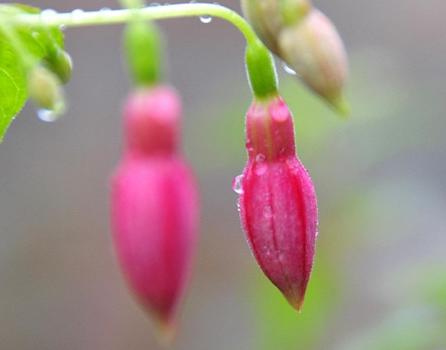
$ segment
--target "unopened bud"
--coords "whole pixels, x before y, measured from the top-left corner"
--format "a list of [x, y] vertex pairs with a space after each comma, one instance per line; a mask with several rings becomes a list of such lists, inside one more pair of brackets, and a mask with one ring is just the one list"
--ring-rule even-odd
[[308, 14], [311, 8], [311, 3], [307, 0], [241, 0], [242, 9], [245, 16], [251, 24], [259, 37], [270, 50], [276, 54], [279, 55], [278, 44], [278, 38], [281, 31], [284, 27], [294, 24], [300, 21], [304, 16]]
[[70, 79], [72, 74], [72, 70], [73, 66], [71, 56], [64, 50], [60, 48], [56, 48], [49, 56], [45, 58], [46, 65], [51, 71], [55, 73], [63, 84], [67, 83]]
[[64, 107], [64, 101], [63, 90], [60, 81], [56, 75], [46, 68], [42, 66], [37, 66], [30, 71], [28, 79], [28, 89], [29, 95], [37, 104], [41, 108], [59, 113], [63, 111]]
[[318, 219], [316, 194], [310, 176], [298, 158], [295, 150], [294, 131], [292, 116], [286, 104], [280, 97], [276, 96], [262, 101], [254, 101], [246, 116], [246, 129], [248, 160], [242, 176], [238, 178], [239, 188], [234, 188], [239, 195], [238, 203], [241, 222], [251, 249], [258, 263], [265, 274], [295, 308], [299, 310], [302, 305], [306, 289], [310, 276], [314, 258]]
[[332, 23], [324, 14], [314, 8], [312, 12], [297, 24], [283, 29], [279, 38], [279, 56], [293, 69], [299, 74], [304, 82], [313, 90], [324, 98], [336, 108], [342, 112], [346, 113], [342, 95], [342, 91], [346, 80], [348, 66], [346, 52], [342, 41], [336, 29]]
[[160, 328], [162, 338], [170, 338], [176, 325], [178, 312], [189, 280], [197, 237], [198, 217], [198, 191], [190, 168], [181, 153], [179, 145], [181, 110], [181, 104], [178, 94], [170, 88], [158, 86], [152, 89], [147, 88], [131, 93], [124, 109], [126, 141], [123, 158], [115, 173], [112, 184], [112, 224], [116, 249], [122, 269], [126, 276], [129, 286], [145, 310], [154, 316]]

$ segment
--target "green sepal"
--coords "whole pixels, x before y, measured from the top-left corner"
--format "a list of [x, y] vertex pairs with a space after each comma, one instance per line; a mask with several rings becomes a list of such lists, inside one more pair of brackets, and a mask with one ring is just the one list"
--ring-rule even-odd
[[71, 56], [64, 50], [56, 46], [43, 61], [46, 67], [56, 74], [62, 83], [65, 84], [71, 79], [72, 71], [72, 66], [73, 68]]

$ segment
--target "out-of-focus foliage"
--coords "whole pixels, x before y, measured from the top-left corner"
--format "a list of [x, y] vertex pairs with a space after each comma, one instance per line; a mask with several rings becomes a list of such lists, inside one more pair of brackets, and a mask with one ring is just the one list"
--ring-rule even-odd
[[316, 261], [311, 281], [308, 288], [304, 307], [301, 313], [296, 313], [271, 284], [262, 275], [254, 284], [254, 313], [258, 330], [256, 341], [256, 349], [263, 350], [275, 349], [279, 343], [282, 350], [295, 349], [298, 343], [298, 349], [310, 349], [319, 344], [322, 339], [321, 335], [327, 331], [334, 311], [339, 302], [342, 291], [336, 281], [338, 276], [330, 273], [330, 264], [325, 256]]
[[[14, 31], [16, 39], [21, 41], [17, 44], [26, 51], [23, 53], [17, 51], [17, 46], [12, 44], [10, 37], [5, 36], [5, 33], [0, 30], [0, 141], [2, 140], [5, 133], [10, 124], [16, 115], [22, 108], [27, 98], [27, 70], [31, 67], [25, 67], [25, 64], [33, 64], [39, 60], [49, 55], [54, 47], [62, 49], [64, 45], [62, 31], [58, 28], [33, 27], [24, 25], [16, 28], [9, 28], [8, 31]], [[9, 16], [19, 13], [40, 13], [39, 9], [23, 5], [0, 5], [0, 15]], [[26, 53], [26, 57], [22, 56]]]

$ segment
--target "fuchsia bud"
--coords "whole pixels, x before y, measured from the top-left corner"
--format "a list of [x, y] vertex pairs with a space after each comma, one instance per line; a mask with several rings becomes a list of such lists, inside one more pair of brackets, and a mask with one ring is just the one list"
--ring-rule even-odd
[[343, 97], [343, 91], [347, 77], [348, 65], [346, 52], [342, 40], [330, 19], [317, 9], [313, 9], [308, 15], [295, 25], [284, 28], [279, 35], [279, 47], [280, 57], [288, 63], [301, 77], [304, 82], [313, 90], [324, 98], [340, 112], [343, 114], [348, 114], [348, 107]]
[[143, 307], [154, 315], [163, 329], [169, 331], [174, 326], [177, 310], [189, 278], [192, 258], [196, 243], [197, 233], [198, 207], [197, 189], [192, 175], [178, 150], [181, 107], [179, 99], [174, 91], [164, 86], [152, 89], [146, 88], [129, 95], [124, 111], [126, 135], [126, 145], [123, 158], [112, 181], [112, 222], [115, 246], [121, 266], [130, 287]]
[[254, 101], [248, 112], [246, 122], [248, 161], [242, 176], [239, 200], [240, 216], [251, 250], [264, 273], [277, 286], [292, 305], [297, 309], [301, 308], [313, 263], [317, 230], [317, 207], [315, 191], [309, 175], [296, 155], [292, 117], [286, 104], [279, 96], [265, 101]]

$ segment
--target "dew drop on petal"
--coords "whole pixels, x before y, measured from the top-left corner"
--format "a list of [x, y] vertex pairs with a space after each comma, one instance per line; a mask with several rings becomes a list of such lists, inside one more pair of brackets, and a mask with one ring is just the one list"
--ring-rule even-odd
[[235, 177], [232, 182], [232, 188], [234, 192], [238, 194], [242, 194], [243, 192], [242, 185], [243, 175], [239, 175]]
[[279, 252], [278, 257], [278, 259], [280, 263], [285, 264], [287, 259], [286, 260], [286, 256], [285, 253], [281, 252]]
[[257, 164], [255, 168], [255, 172], [257, 176], [260, 176], [266, 173], [267, 169], [267, 165], [265, 164], [260, 164], [262, 163], [258, 164]]
[[270, 206], [266, 206], [263, 210], [263, 215], [265, 219], [270, 219], [272, 216], [272, 208]]
[[256, 155], [256, 162], [264, 162], [266, 158], [264, 154], [260, 153]]

